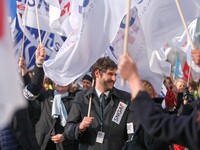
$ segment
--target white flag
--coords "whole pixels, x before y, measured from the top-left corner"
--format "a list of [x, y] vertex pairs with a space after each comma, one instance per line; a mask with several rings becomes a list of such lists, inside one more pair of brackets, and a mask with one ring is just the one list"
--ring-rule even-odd
[[7, 12], [6, 2], [5, 0], [1, 0], [0, 3], [0, 11], [1, 15], [0, 20], [0, 61], [1, 61], [0, 65], [1, 71], [2, 69], [0, 76], [0, 83], [1, 88], [0, 93], [1, 97], [0, 102], [0, 129], [4, 128], [11, 120], [13, 113], [15, 113], [16, 109], [18, 109], [25, 106], [26, 102], [22, 95], [22, 90], [20, 86], [20, 84], [17, 79], [19, 78], [17, 68], [17, 62], [15, 59], [14, 55], [14, 51], [11, 45], [12, 41], [11, 40], [10, 33], [8, 27], [9, 26], [7, 22]]
[[[51, 31], [49, 24], [49, 5], [43, 0], [35, 0], [31, 2], [26, 3], [26, 1], [22, 0], [17, 0], [18, 2], [18, 6], [21, 6], [19, 7], [24, 9], [20, 9], [18, 7], [18, 11], [21, 10], [23, 13], [23, 25], [25, 25], [32, 28], [38, 28], [37, 20], [36, 16], [38, 15], [38, 18], [40, 30], [47, 31]], [[36, 14], [36, 8], [37, 6], [37, 10], [38, 14]], [[22, 11], [25, 10], [24, 12]]]
[[[91, 66], [105, 51], [110, 44], [114, 39], [119, 28], [120, 23], [122, 19], [127, 12], [128, 2], [119, 0], [96, 0], [86, 1], [82, 0], [81, 2], [73, 1], [76, 2], [76, 7], [78, 11], [77, 13], [72, 11], [70, 16], [74, 14], [77, 14], [73, 16], [78, 20], [79, 20], [80, 24], [70, 35], [59, 51], [54, 60], [49, 60], [44, 63], [44, 70], [47, 76], [57, 83], [61, 85], [66, 85], [72, 82], [80, 76], [87, 70], [91, 67]], [[71, 22], [72, 25], [75, 22]]]
[[[17, 59], [18, 59], [22, 56], [25, 58], [27, 66], [29, 70], [32, 70], [35, 65], [35, 51], [37, 48], [39, 41], [38, 30], [34, 28], [25, 28], [23, 27], [21, 18], [19, 14], [17, 14], [17, 16], [15, 20], [16, 22], [12, 24], [11, 29], [13, 36], [13, 40], [15, 44], [13, 50], [15, 51]], [[59, 49], [64, 42], [66, 38], [56, 34], [44, 31], [41, 31], [41, 33], [42, 43], [44, 44], [47, 56], [46, 55], [46, 60], [49, 59], [53, 59], [57, 53]], [[23, 46], [24, 48], [22, 52], [22, 41], [23, 42]], [[25, 36], [24, 40], [23, 41], [23, 36]]]
[[[187, 64], [190, 65], [191, 65], [191, 67], [194, 71], [198, 73], [200, 72], [200, 68], [196, 65], [195, 64], [193, 60], [192, 62], [191, 56], [191, 52], [192, 50], [191, 45], [189, 41], [189, 37], [188, 39], [186, 32], [183, 32], [181, 36], [173, 38], [172, 41], [173, 46], [180, 48], [185, 53], [186, 53]], [[189, 32], [192, 39], [193, 43], [196, 47], [200, 49], [199, 43], [200, 44], [199, 40], [200, 34], [199, 35], [200, 31], [200, 26], [199, 28], [200, 22], [200, 18], [197, 18], [193, 20], [188, 27]]]
[[50, 26], [53, 31], [61, 35], [65, 35], [68, 36], [71, 30], [71, 26], [69, 26], [69, 18], [68, 18], [70, 14], [71, 10], [71, 0], [53, 0], [55, 1], [49, 0], [44, 0], [50, 5], [49, 8], [49, 12]]
[[[181, 20], [175, 1], [176, 0], [140, 0], [136, 5], [141, 23], [144, 33], [146, 43], [148, 50], [148, 56], [151, 60], [152, 56], [152, 53], [154, 50], [158, 50], [168, 41], [175, 37], [179, 32], [184, 31], [184, 27]], [[198, 0], [179, 0], [180, 6], [181, 8], [187, 24], [188, 24], [194, 19], [198, 16], [200, 15], [200, 1]], [[150, 68], [154, 67], [153, 66], [154, 63], [150, 63]]]
[[[162, 70], [162, 73], [156, 73], [151, 71], [149, 65], [150, 63], [148, 58], [148, 54], [145, 41], [144, 33], [139, 20], [138, 17], [137, 9], [133, 8], [131, 11], [131, 16], [129, 29], [128, 44], [128, 50], [129, 52], [136, 62], [140, 75], [143, 80], [148, 80], [153, 86], [157, 93], [160, 93], [164, 76], [165, 75], [169, 75], [170, 71], [170, 64], [166, 62], [162, 61], [163, 62], [156, 62], [158, 63], [153, 66], [157, 66], [157, 68], [161, 68], [159, 70]], [[123, 19], [120, 25], [120, 27], [116, 37], [115, 38], [110, 47], [106, 52], [108, 54], [104, 54], [110, 56], [117, 63], [118, 63], [119, 57], [123, 52], [122, 53], [124, 42], [124, 35], [125, 23], [125, 19]], [[119, 76], [116, 82], [115, 86], [122, 89], [129, 92], [129, 88], [127, 86], [121, 87], [120, 81], [120, 77]], [[168, 68], [164, 70], [163, 69], [162, 67], [158, 67], [160, 66], [160, 64], [166, 64]]]

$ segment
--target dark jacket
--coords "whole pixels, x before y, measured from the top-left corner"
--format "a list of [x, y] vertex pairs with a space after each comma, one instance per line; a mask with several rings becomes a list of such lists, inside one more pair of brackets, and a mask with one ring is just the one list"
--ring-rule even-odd
[[[70, 113], [68, 117], [67, 124], [65, 130], [65, 137], [67, 137], [71, 139], [78, 139], [80, 143], [79, 145], [79, 149], [82, 150], [121, 150], [123, 145], [127, 139], [127, 130], [126, 128], [127, 118], [129, 111], [128, 107], [130, 102], [131, 95], [129, 93], [113, 88], [113, 90], [111, 90], [107, 99], [108, 103], [104, 110], [103, 118], [103, 122], [101, 121], [100, 114], [100, 103], [98, 98], [94, 87], [93, 87], [88, 90], [79, 92], [75, 97]], [[85, 116], [87, 116], [88, 111], [89, 97], [92, 96], [91, 115], [94, 119], [91, 126], [90, 127], [86, 129], [86, 131], [80, 134], [79, 131], [79, 125], [82, 120]], [[119, 124], [116, 123], [112, 121], [113, 117], [114, 116], [120, 102], [124, 102], [127, 106], [121, 120]], [[98, 143], [96, 142], [97, 132], [101, 131], [105, 133], [103, 144]], [[101, 125], [102, 122], [102, 127]]]
[[[135, 99], [131, 104], [131, 110], [132, 108], [140, 120], [142, 125], [148, 133], [149, 134], [169, 143], [175, 143], [188, 147], [192, 150], [199, 150], [200, 144], [199, 139], [200, 141], [200, 125], [196, 120], [197, 114], [198, 113], [194, 112], [189, 116], [181, 116], [171, 115], [164, 112], [159, 109], [159, 108], [155, 107], [155, 103], [151, 100], [150, 96], [145, 92], [139, 92]], [[145, 108], [145, 111], [142, 110]]]
[[[129, 135], [129, 143], [131, 145], [129, 149], [132, 150], [138, 149], [145, 150], [169, 150], [169, 144], [152, 136], [151, 136], [145, 131], [138, 118], [133, 110], [131, 110], [128, 117], [128, 123], [132, 123], [133, 125], [134, 133], [130, 134]], [[156, 104], [156, 107], [160, 108], [162, 110], [161, 106], [160, 104]], [[128, 143], [126, 143], [127, 148], [128, 147]]]
[[[39, 150], [39, 146], [36, 139], [34, 129], [31, 121], [29, 115], [28, 110], [29, 109], [25, 108], [17, 111], [14, 115], [10, 125], [9, 126], [11, 130], [11, 131], [15, 138], [17, 142], [21, 147], [24, 150]], [[41, 83], [43, 80], [44, 75], [43, 68], [39, 68], [35, 66], [34, 71], [33, 69], [34, 74], [31, 80], [27, 86], [26, 85], [26, 89], [30, 92], [35, 96], [36, 96], [39, 94], [42, 87], [42, 85]], [[28, 97], [27, 92], [25, 95], [26, 99]]]
[[[52, 113], [52, 108], [54, 93], [52, 90], [45, 91], [43, 90], [41, 94], [37, 99], [39, 102], [41, 112], [39, 120], [36, 124], [35, 129], [36, 133], [36, 137], [39, 144], [41, 150], [46, 150], [44, 149], [48, 146], [51, 146], [49, 147], [55, 146], [55, 149], [60, 150], [66, 149], [75, 150], [77, 146], [76, 143], [77, 145], [76, 141], [69, 140], [67, 139], [62, 143], [57, 144], [53, 144], [50, 139], [52, 135], [58, 134], [62, 134], [64, 132], [64, 128], [60, 123], [60, 119], [53, 119], [51, 115]], [[73, 93], [68, 93], [70, 94], [66, 97], [63, 97], [62, 100], [64, 104], [68, 114], [70, 114], [69, 113], [74, 97]], [[51, 143], [50, 145], [47, 143]]]

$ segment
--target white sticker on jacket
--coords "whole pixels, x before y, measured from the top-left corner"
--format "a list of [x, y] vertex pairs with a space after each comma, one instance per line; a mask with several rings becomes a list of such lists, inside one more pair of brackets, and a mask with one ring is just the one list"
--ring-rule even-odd
[[131, 123], [127, 123], [127, 134], [133, 134], [134, 132], [134, 127], [133, 122], [129, 122]]
[[114, 115], [112, 119], [112, 121], [118, 124], [120, 124], [120, 122], [126, 109], [127, 106], [128, 105], [122, 102], [120, 102]]

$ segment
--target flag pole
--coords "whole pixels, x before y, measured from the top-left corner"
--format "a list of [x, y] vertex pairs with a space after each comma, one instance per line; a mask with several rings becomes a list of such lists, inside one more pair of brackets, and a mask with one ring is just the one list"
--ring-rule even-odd
[[[92, 93], [89, 98], [88, 112], [87, 117], [90, 117], [91, 110], [92, 98]], [[92, 81], [92, 86], [94, 86], [94, 78]]]
[[[130, 15], [131, 1], [132, 0], [128, 0], [127, 14], [126, 17], [125, 31], [124, 36], [124, 41], [123, 54], [126, 55], [128, 51], [128, 41], [129, 27]], [[123, 78], [121, 81], [121, 85], [124, 86], [125, 82], [125, 81]]]
[[[189, 41], [192, 48], [193, 51], [195, 48], [194, 44], [191, 37], [187, 26], [186, 23], [185, 19], [183, 14], [178, 0], [175, 0], [179, 13], [183, 24], [188, 38], [189, 38]], [[187, 83], [187, 87], [189, 85], [189, 81], [191, 72], [191, 66], [190, 68], [192, 61], [190, 61], [189, 71]]]
[[44, 44], [45, 41], [48, 34], [47, 30], [45, 34], [46, 35], [44, 35], [42, 43]]
[[36, 18], [38, 30], [38, 32], [40, 44], [42, 44], [41, 36], [40, 31], [40, 27], [38, 14], [38, 10], [37, 6], [38, 6], [37, 0], [35, 0], [35, 6], [36, 14]]

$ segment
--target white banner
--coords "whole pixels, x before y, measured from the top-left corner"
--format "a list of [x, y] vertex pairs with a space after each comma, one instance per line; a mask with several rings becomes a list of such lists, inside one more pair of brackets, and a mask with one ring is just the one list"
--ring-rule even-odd
[[[150, 67], [152, 71], [155, 70], [151, 67], [153, 67], [154, 62], [152, 55], [154, 50], [158, 50], [167, 42], [176, 36], [179, 32], [183, 32], [184, 31], [184, 27], [182, 22], [176, 5], [175, 0], [137, 0], [137, 2], [136, 6], [138, 10], [139, 17], [144, 33], [147, 49], [148, 47], [148, 56], [151, 62]], [[198, 0], [179, 0], [180, 6], [187, 24], [188, 24], [194, 19], [199, 16], [200, 16], [200, 1]]]
[[53, 0], [55, 1], [49, 0], [44, 0], [50, 5], [49, 9], [50, 25], [51, 29], [55, 32], [61, 35], [69, 36], [71, 30], [71, 26], [69, 26], [69, 18], [68, 18], [71, 12], [71, 0]]
[[[26, 1], [22, 1], [18, 0], [18, 6], [20, 6], [23, 13], [23, 25], [25, 25], [29, 27], [38, 29], [38, 25], [39, 24], [40, 29], [40, 30], [47, 31], [51, 31], [49, 24], [49, 5], [44, 1], [46, 0], [36, 0], [28, 1], [27, 5], [25, 2]], [[36, 7], [38, 13], [39, 14], [36, 14]], [[38, 24], [36, 15], [37, 16], [38, 15]], [[23, 10], [24, 10], [26, 11], [23, 12]]]
[[[155, 73], [150, 70], [147, 48], [146, 47], [145, 39], [142, 28], [140, 22], [138, 18], [137, 10], [138, 9], [134, 8], [131, 11], [131, 16], [129, 30], [128, 44], [128, 48], [129, 52], [136, 62], [141, 78], [150, 82], [153, 86], [157, 93], [160, 93], [162, 85], [164, 75], [168, 75], [170, 72], [170, 64], [164, 61], [156, 62], [158, 63], [153, 65], [156, 66], [156, 69], [162, 70], [162, 73]], [[111, 57], [117, 63], [118, 63], [119, 57], [123, 52], [124, 39], [125, 19], [123, 19], [120, 25], [120, 28], [115, 38], [110, 47], [107, 51], [105, 55], [107, 55]], [[115, 85], [117, 87], [127, 91], [129, 91], [129, 89], [126, 84], [126, 86], [122, 88], [120, 82], [121, 80], [119, 76], [118, 79]], [[161, 67], [161, 64], [166, 64], [166, 67], [167, 66], [165, 70]]]
[[[192, 49], [190, 44], [189, 39], [187, 36], [186, 32], [183, 32], [181, 36], [177, 37], [175, 37], [172, 41], [173, 46], [177, 47], [183, 50], [186, 54], [187, 64], [190, 65], [191, 65], [191, 67], [195, 72], [200, 73], [200, 68], [196, 65], [195, 65], [193, 60], [192, 62], [191, 55], [191, 51]], [[200, 44], [199, 40], [200, 36], [200, 26], [199, 28], [200, 23], [200, 19], [198, 18], [197, 18], [193, 20], [188, 27], [189, 32], [193, 42], [195, 46], [200, 49], [199, 43]]]
[[[127, 12], [128, 2], [123, 1], [119, 0], [90, 0], [92, 1], [86, 0], [81, 0], [78, 4], [74, 5], [78, 11], [71, 11], [72, 19], [70, 22], [72, 24], [77, 24], [76, 21], [80, 22], [79, 26], [76, 27], [70, 35], [59, 51], [54, 60], [49, 60], [44, 63], [44, 68], [46, 75], [52, 79], [55, 82], [61, 85], [66, 85], [72, 82], [88, 70], [91, 66], [105, 51], [110, 44], [114, 39], [119, 28], [120, 23], [122, 19]], [[73, 20], [74, 17], [76, 20]]]

